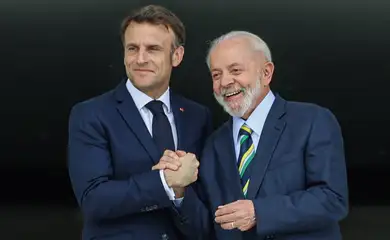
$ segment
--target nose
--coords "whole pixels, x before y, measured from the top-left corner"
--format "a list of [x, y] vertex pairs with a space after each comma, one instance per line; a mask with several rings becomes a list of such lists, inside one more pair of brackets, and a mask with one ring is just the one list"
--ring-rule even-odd
[[220, 82], [222, 87], [226, 87], [234, 83], [234, 81], [233, 77], [229, 76], [230, 75], [226, 75], [222, 77]]
[[137, 54], [137, 59], [136, 57], [137, 64], [141, 65], [147, 63], [148, 58], [147, 53], [145, 50], [140, 49]]

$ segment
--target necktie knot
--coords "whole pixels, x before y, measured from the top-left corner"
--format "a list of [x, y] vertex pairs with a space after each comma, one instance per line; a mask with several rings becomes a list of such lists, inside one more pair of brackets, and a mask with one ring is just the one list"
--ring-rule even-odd
[[153, 100], [151, 101], [144, 106], [146, 107], [151, 111], [153, 115], [160, 113], [164, 113], [163, 106], [163, 102], [158, 100]]
[[240, 129], [239, 134], [241, 136], [248, 136], [248, 137], [252, 134], [253, 130], [248, 126], [245, 124], [243, 124]]

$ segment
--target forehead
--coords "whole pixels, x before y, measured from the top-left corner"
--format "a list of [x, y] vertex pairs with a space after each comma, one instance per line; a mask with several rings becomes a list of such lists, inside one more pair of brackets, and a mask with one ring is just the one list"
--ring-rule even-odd
[[124, 37], [125, 44], [150, 45], [148, 44], [158, 45], [162, 45], [169, 44], [169, 45], [173, 42], [174, 36], [173, 31], [169, 28], [163, 25], [155, 25], [147, 23], [141, 23], [131, 22], [127, 28], [125, 32]]
[[250, 43], [247, 39], [241, 38], [235, 38], [231, 39], [224, 40], [217, 44], [214, 48], [210, 53], [210, 64], [212, 68], [223, 68], [229, 66], [234, 63], [245, 65], [250, 63], [253, 59], [253, 51], [251, 51]]

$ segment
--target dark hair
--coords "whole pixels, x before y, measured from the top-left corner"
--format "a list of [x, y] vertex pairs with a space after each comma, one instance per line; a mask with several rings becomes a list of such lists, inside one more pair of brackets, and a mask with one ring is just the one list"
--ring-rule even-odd
[[165, 25], [168, 29], [171, 28], [175, 35], [174, 48], [181, 46], [184, 46], [186, 34], [184, 25], [180, 19], [171, 11], [161, 6], [155, 5], [149, 5], [138, 9], [124, 19], [121, 26], [121, 39], [124, 44], [124, 35], [127, 28], [131, 22], [142, 23], [147, 23], [155, 25]]

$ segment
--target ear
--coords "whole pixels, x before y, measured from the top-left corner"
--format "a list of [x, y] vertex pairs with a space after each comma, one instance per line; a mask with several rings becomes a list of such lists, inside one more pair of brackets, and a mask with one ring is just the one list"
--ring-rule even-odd
[[172, 65], [173, 67], [177, 67], [182, 61], [184, 54], [184, 48], [185, 47], [181, 46], [177, 48], [176, 48], [173, 53], [172, 56]]
[[264, 68], [262, 75], [263, 73], [263, 80], [262, 84], [265, 86], [268, 86], [270, 83], [271, 82], [274, 71], [274, 64], [271, 62], [266, 62]]

